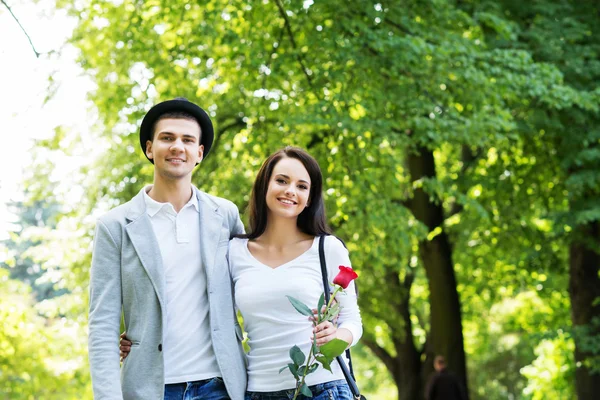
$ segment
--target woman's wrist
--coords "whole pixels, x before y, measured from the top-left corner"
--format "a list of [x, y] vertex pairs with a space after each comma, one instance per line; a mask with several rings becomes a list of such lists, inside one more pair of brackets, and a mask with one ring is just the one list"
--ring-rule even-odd
[[349, 348], [353, 341], [353, 335], [350, 330], [349, 330], [345, 328], [338, 328], [336, 332], [336, 338], [337, 338], [344, 341], [348, 343]]

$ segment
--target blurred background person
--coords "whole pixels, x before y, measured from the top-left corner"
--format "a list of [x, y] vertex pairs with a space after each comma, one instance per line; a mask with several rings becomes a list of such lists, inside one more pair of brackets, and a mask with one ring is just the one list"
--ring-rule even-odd
[[434, 358], [434, 368], [436, 372], [431, 375], [425, 390], [425, 400], [467, 400], [466, 392], [465, 391], [457, 377], [450, 373], [447, 369], [445, 358], [443, 356], [439, 355]]

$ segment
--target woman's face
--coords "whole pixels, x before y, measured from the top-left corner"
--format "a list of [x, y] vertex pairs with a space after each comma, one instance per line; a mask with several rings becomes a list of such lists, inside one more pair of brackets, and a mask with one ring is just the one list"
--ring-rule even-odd
[[266, 197], [266, 202], [270, 215], [288, 218], [296, 218], [305, 208], [308, 204], [310, 191], [311, 180], [307, 170], [301, 162], [297, 159], [284, 157], [274, 166], [269, 182]]

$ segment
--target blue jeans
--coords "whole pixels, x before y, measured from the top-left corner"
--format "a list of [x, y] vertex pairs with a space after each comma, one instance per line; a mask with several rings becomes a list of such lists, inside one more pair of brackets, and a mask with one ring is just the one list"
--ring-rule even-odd
[[190, 382], [171, 384], [165, 384], [164, 400], [230, 400], [224, 384], [222, 378], [216, 377], [211, 379]]
[[[313, 396], [312, 398], [308, 398], [303, 395], [298, 395], [297, 400], [353, 400], [351, 391], [345, 380], [337, 380], [320, 384], [309, 386]], [[290, 400], [293, 398], [294, 390], [284, 390], [273, 392], [246, 392], [245, 400]]]

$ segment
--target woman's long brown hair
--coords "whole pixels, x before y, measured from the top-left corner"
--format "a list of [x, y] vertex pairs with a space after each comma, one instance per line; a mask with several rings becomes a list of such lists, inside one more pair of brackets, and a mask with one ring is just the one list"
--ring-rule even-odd
[[318, 162], [302, 148], [288, 146], [270, 155], [261, 167], [254, 183], [247, 211], [249, 215], [249, 233], [237, 237], [254, 239], [262, 235], [267, 227], [268, 210], [266, 196], [273, 169], [282, 158], [291, 158], [299, 160], [307, 170], [311, 180], [308, 206], [298, 215], [297, 226], [304, 233], [315, 236], [332, 233], [327, 223], [325, 209], [322, 192], [323, 182], [322, 174]]

